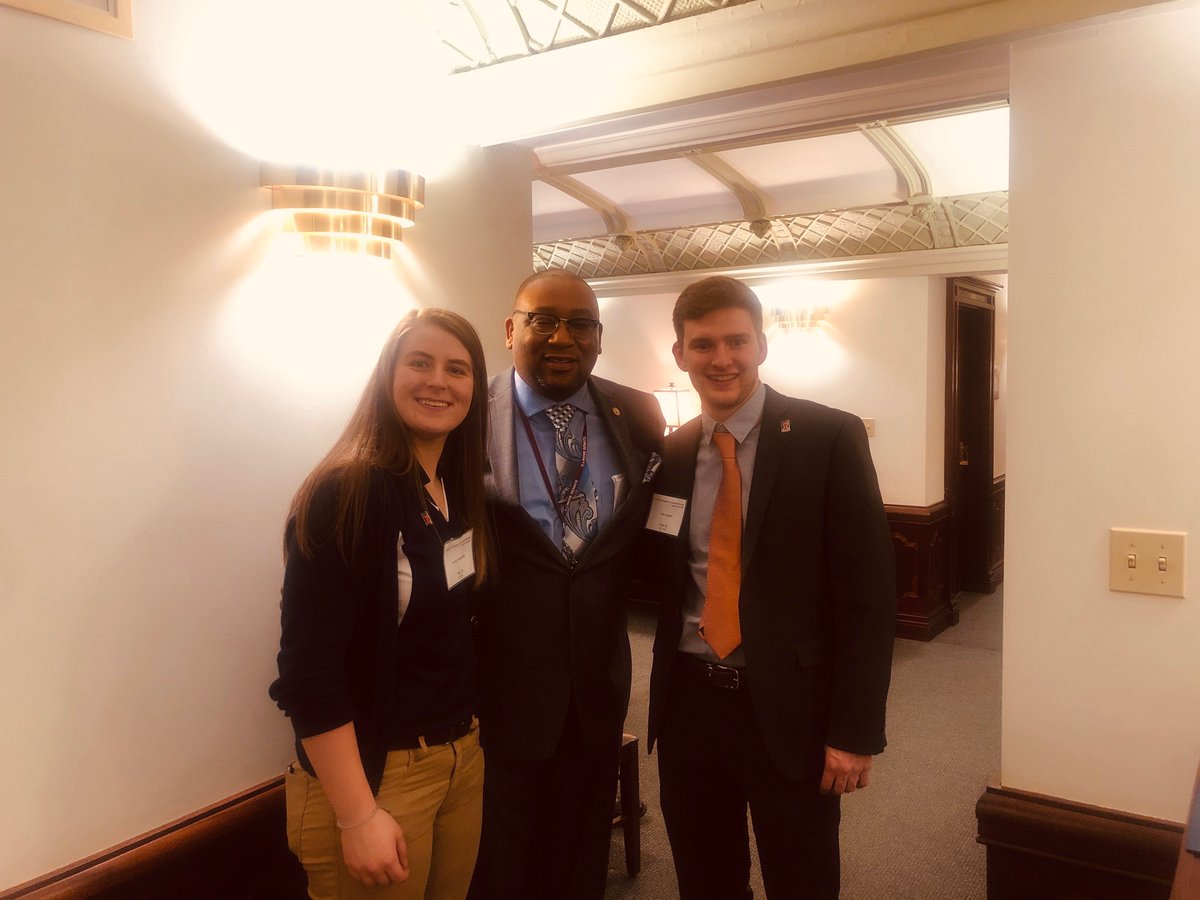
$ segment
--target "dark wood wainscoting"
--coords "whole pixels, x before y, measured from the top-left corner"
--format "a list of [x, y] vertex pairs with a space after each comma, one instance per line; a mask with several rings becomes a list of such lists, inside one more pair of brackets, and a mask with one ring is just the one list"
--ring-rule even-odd
[[989, 556], [989, 577], [992, 592], [1003, 582], [1004, 558], [1005, 491], [1005, 474], [994, 477], [991, 498]]
[[278, 777], [132, 840], [24, 884], [0, 892], [0, 900], [49, 900], [53, 898], [101, 898], [105, 900], [198, 900], [218, 897], [224, 900], [299, 900], [306, 896], [305, 875], [286, 845], [283, 779]]
[[946, 579], [948, 560], [947, 555], [951, 522], [947, 503], [940, 502], [930, 507], [886, 506], [887, 517], [891, 528], [897, 573], [897, 612], [896, 635], [901, 637], [927, 641], [958, 620], [958, 607], [948, 593]]
[[1184, 830], [1181, 824], [1110, 810], [1028, 792], [993, 786], [988, 787], [977, 803], [978, 841], [987, 847], [987, 900], [1168, 900]]

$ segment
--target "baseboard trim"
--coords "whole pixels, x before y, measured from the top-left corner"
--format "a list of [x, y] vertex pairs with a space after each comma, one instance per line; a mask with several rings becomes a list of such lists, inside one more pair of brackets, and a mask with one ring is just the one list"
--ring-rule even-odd
[[959, 622], [959, 612], [956, 598], [929, 614], [920, 615], [898, 612], [896, 622], [895, 637], [924, 642], [930, 641], [947, 628]]
[[986, 846], [988, 900], [1009, 900], [1087, 898], [1091, 900], [1168, 900], [1184, 828], [1181, 824], [998, 786], [989, 786], [977, 802], [978, 842]]
[[283, 777], [260, 784], [116, 846], [32, 880], [0, 892], [0, 900], [49, 900], [53, 898], [189, 898], [196, 897], [265, 898], [304, 896], [304, 875], [286, 845]]

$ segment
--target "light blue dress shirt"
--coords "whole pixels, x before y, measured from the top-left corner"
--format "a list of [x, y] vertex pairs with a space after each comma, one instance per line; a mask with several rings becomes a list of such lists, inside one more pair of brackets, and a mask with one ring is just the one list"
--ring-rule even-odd
[[709, 544], [713, 511], [722, 473], [721, 455], [712, 440], [713, 431], [720, 424], [737, 440], [736, 457], [740, 474], [742, 519], [744, 528], [767, 388], [760, 383], [754, 393], [722, 423], [717, 422], [706, 414], [702, 415], [702, 437], [697, 455], [695, 480], [691, 500], [692, 505], [689, 538], [689, 569], [691, 576], [682, 613], [683, 625], [679, 649], [709, 661], [737, 667], [745, 666], [744, 650], [739, 644], [726, 659], [719, 660], [698, 631], [706, 594]]
[[[586, 384], [568, 399], [561, 401], [549, 399], [536, 392], [514, 371], [514, 394], [519, 410], [527, 417], [552, 486], [557, 487], [554, 448], [554, 428], [544, 412], [550, 406], [569, 403], [584, 412], [588, 438], [587, 461], [581, 485], [590, 477], [594, 483], [599, 497], [598, 528], [602, 529], [611, 517], [615, 506], [617, 483], [623, 478], [617, 455], [605, 423]], [[562, 525], [547, 489], [523, 424], [518, 420], [514, 422], [521, 505], [538, 524], [556, 548], [562, 545]]]

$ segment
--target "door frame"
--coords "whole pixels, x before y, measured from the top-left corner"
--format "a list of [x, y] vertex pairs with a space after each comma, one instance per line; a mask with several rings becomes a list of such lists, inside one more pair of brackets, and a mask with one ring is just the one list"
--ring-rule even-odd
[[[995, 361], [995, 317], [997, 296], [1003, 287], [976, 277], [947, 277], [946, 334], [946, 362], [944, 482], [945, 499], [950, 511], [949, 550], [947, 557], [946, 583], [954, 622], [958, 620], [958, 604], [955, 598], [962, 589], [958, 569], [959, 548], [965, 524], [963, 517], [964, 498], [958, 489], [959, 457], [958, 405], [961, 371], [966, 362], [959, 357], [958, 310], [962, 307], [981, 309], [989, 313], [990, 322], [986, 363], [988, 383], [992, 383]], [[975, 460], [988, 471], [988, 477], [975, 487], [980, 496], [972, 498], [978, 509], [990, 509], [994, 470], [994, 389], [987, 392], [986, 435], [983, 440], [982, 454], [976, 451]], [[990, 533], [990, 517], [984, 517], [984, 522], [975, 524]], [[985, 532], [981, 537], [989, 544], [996, 536]], [[994, 587], [989, 573], [986, 580], [990, 592]]]

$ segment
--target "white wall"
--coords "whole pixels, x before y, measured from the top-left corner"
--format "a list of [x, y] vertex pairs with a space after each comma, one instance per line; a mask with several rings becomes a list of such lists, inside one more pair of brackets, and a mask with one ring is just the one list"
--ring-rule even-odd
[[[1200, 571], [1195, 563], [1200, 535], [1200, 422], [1195, 414], [1200, 358], [1195, 349], [1200, 313], [1195, 297], [1193, 218], [1200, 205], [1200, 118], [1193, 114], [1200, 99], [1200, 9], [1180, 9], [1018, 44], [1012, 52], [1012, 209], [1010, 266], [1007, 526], [1001, 781], [1007, 786], [1182, 822], [1200, 749]], [[1184, 600], [1111, 592], [1107, 588], [1109, 526], [1188, 531], [1191, 559]]]
[[[902, 277], [836, 280], [785, 277], [755, 279], [754, 287], [764, 305], [829, 306], [829, 320], [811, 333], [769, 335], [769, 354], [761, 372], [764, 381], [784, 393], [814, 400], [876, 420], [877, 435], [870, 443], [886, 503], [924, 507], [944, 498], [943, 448], [945, 372], [945, 279], [934, 277]], [[670, 316], [677, 293], [601, 298], [605, 325], [604, 348], [596, 373], [648, 390], [666, 386], [669, 380], [685, 386], [688, 379], [676, 366], [669, 350], [674, 339]]]
[[472, 147], [464, 150], [460, 167], [444, 180], [426, 185], [426, 208], [419, 214], [418, 225], [406, 239], [405, 250], [411, 252], [410, 265], [400, 267], [401, 282], [420, 295], [424, 304], [452, 308], [468, 316], [478, 331], [487, 357], [489, 375], [512, 365], [512, 353], [505, 348], [504, 322], [511, 312], [517, 286], [532, 272], [532, 220], [530, 186], [533, 156], [528, 149], [512, 145], [489, 148]]
[[469, 150], [428, 184], [428, 203], [397, 268], [375, 260], [302, 260], [282, 253], [261, 215], [270, 202], [258, 183], [259, 160], [229, 147], [167, 94], [161, 61], [183, 53], [191, 36], [173, 19], [179, 4], [138, 4], [137, 37], [132, 43], [0, 6], [0, 360], [0, 702], [4, 727], [0, 768], [5, 774], [0, 889], [54, 869], [273, 777], [292, 756], [290, 728], [266, 695], [277, 649], [281, 526], [291, 492], [340, 429], [387, 330], [414, 301], [451, 303], [486, 328], [499, 329], [513, 286], [530, 270], [529, 158], [519, 153]]

